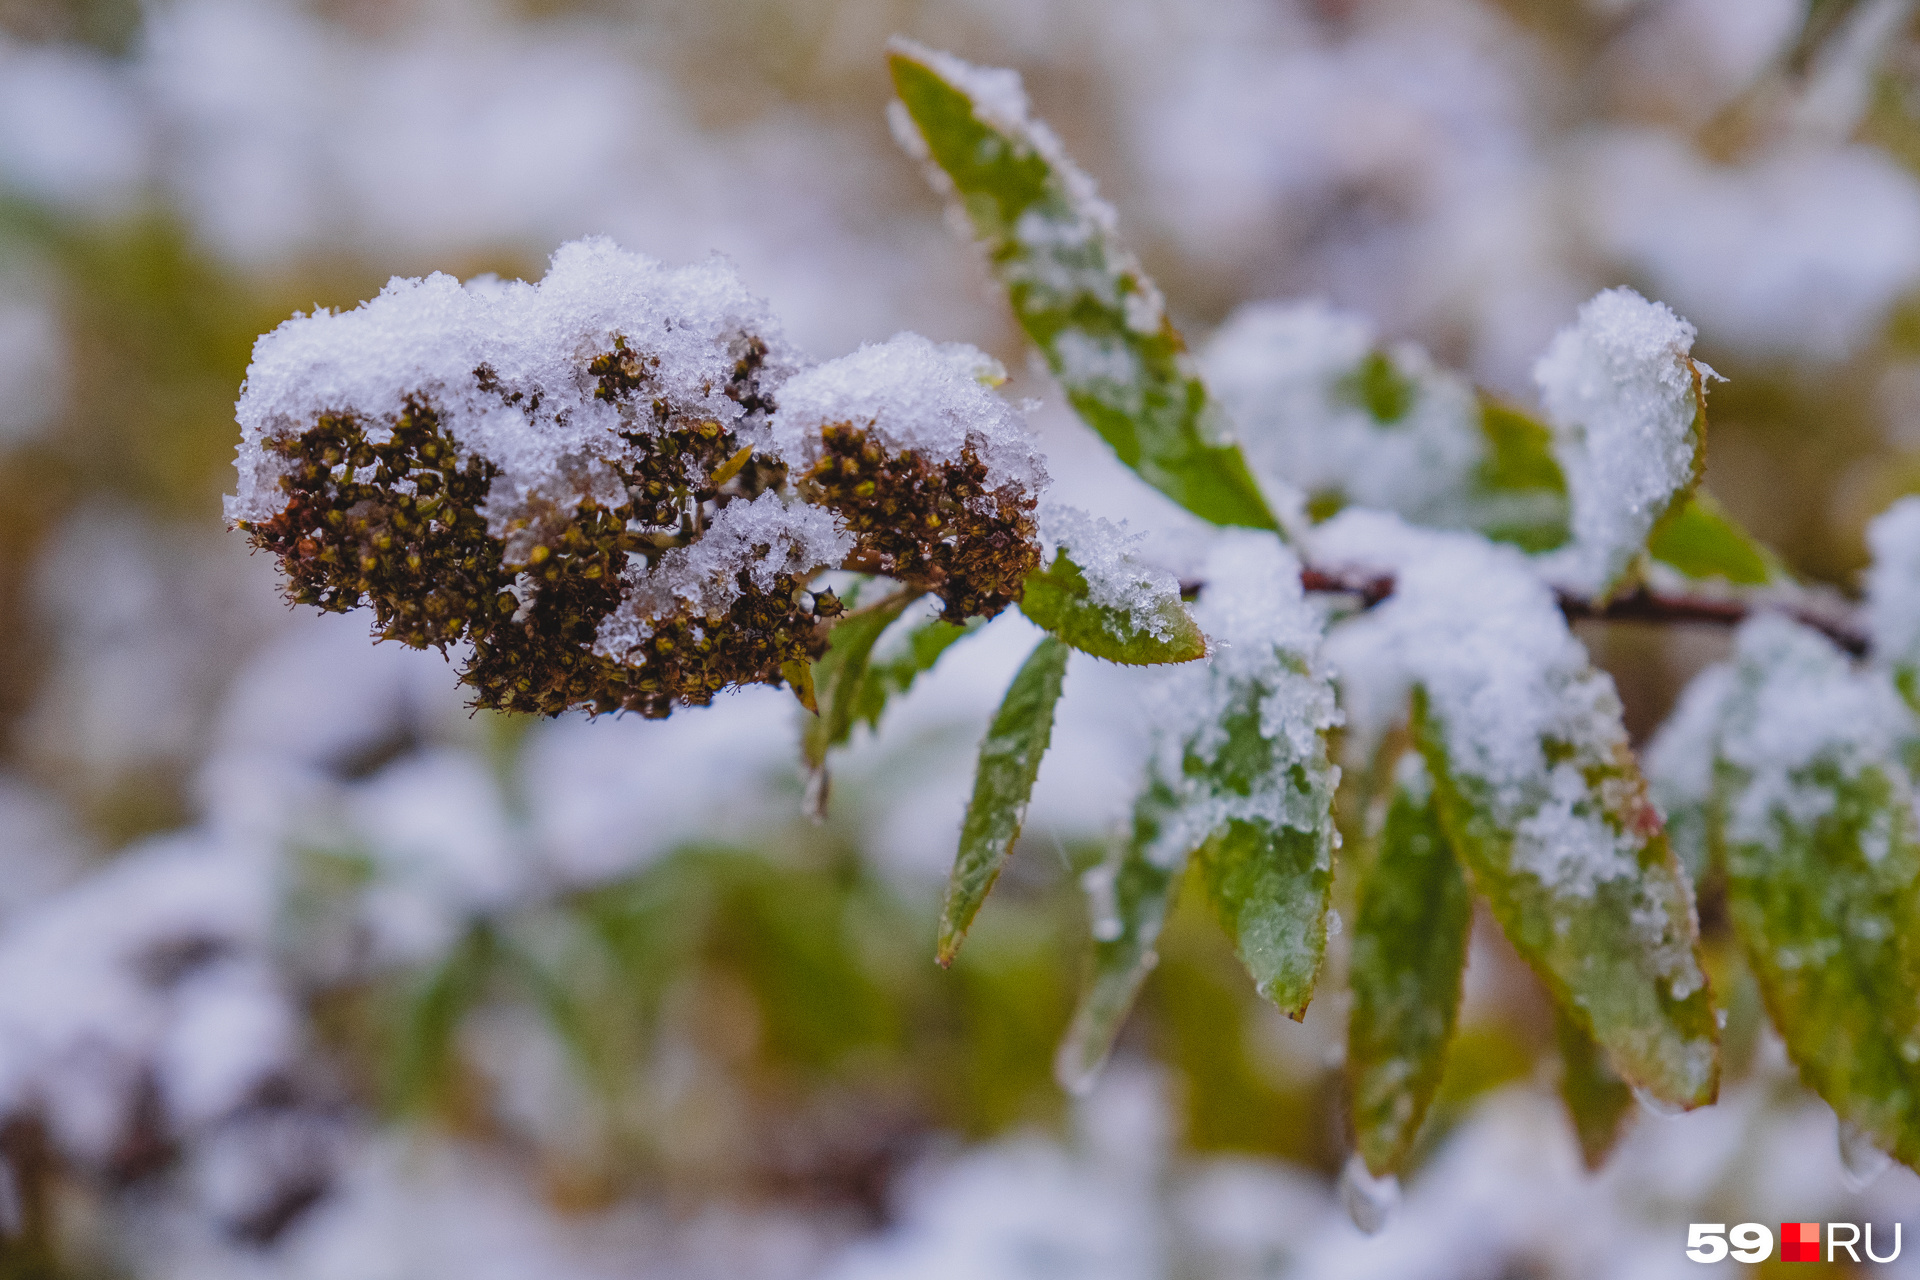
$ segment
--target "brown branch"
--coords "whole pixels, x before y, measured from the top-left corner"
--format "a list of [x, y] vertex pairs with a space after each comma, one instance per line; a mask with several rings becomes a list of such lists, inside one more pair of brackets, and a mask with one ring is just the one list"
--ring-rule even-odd
[[[1777, 612], [1821, 632], [1850, 655], [1863, 656], [1868, 650], [1868, 636], [1854, 612], [1788, 601], [1694, 596], [1656, 592], [1643, 585], [1602, 605], [1569, 592], [1555, 592], [1562, 612], [1569, 620], [1632, 621], [1660, 624], [1700, 624], [1733, 628], [1758, 612]], [[1363, 608], [1372, 608], [1392, 595], [1395, 581], [1391, 575], [1345, 575], [1307, 567], [1300, 576], [1306, 591], [1350, 595], [1359, 598]]]

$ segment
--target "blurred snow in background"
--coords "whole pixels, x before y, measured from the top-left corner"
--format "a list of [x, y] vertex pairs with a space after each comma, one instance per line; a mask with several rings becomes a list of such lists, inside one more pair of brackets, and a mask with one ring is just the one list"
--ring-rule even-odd
[[[1698, 324], [1698, 354], [1733, 379], [1714, 399], [1715, 492], [1812, 575], [1848, 583], [1866, 516], [1920, 482], [1920, 54], [1906, 5], [1867, 0], [1810, 48], [1797, 0], [786, 0], [471, 0], [0, 0], [0, 1276], [577, 1277], [1647, 1277], [1685, 1273], [1685, 1222], [1912, 1218], [1920, 1181], [1898, 1168], [1857, 1192], [1842, 1178], [1830, 1112], [1795, 1089], [1744, 988], [1725, 995], [1752, 1064], [1717, 1109], [1673, 1121], [1645, 1116], [1605, 1172], [1589, 1176], [1551, 1093], [1551, 1026], [1519, 963], [1490, 936], [1476, 943], [1459, 1072], [1393, 1224], [1362, 1238], [1336, 1203], [1339, 997], [1296, 1026], [1252, 1002], [1200, 927], [1182, 935], [1102, 1091], [1071, 1109], [1046, 1079], [1085, 925], [1071, 884], [1127, 808], [1146, 756], [1137, 673], [1076, 657], [1019, 855], [952, 976], [931, 970], [932, 923], [984, 723], [1036, 633], [1012, 614], [964, 641], [837, 764], [831, 821], [802, 820], [792, 700], [758, 689], [658, 722], [470, 716], [441, 656], [368, 643], [365, 620], [284, 610], [271, 567], [219, 528], [249, 343], [296, 309], [355, 305], [395, 273], [528, 275], [565, 239], [599, 233], [674, 265], [720, 250], [818, 359], [909, 328], [1029, 366], [993, 287], [885, 133], [882, 40], [895, 31], [1026, 72], [1037, 105], [1100, 184], [1195, 344], [1243, 302], [1321, 300], [1529, 405], [1532, 360], [1598, 288], [1630, 283]], [[1187, 518], [1140, 485], [1026, 372], [1056, 498], [1132, 524], [1171, 568], [1194, 554]], [[1653, 723], [1714, 642], [1593, 635], [1639, 723]]]

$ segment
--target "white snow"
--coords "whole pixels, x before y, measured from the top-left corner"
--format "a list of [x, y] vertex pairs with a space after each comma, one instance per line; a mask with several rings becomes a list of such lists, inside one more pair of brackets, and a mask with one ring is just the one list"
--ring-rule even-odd
[[1604, 291], [1581, 307], [1577, 324], [1558, 334], [1534, 368], [1571, 501], [1573, 543], [1550, 556], [1548, 573], [1591, 595], [1605, 596], [1627, 575], [1659, 517], [1696, 479], [1705, 441], [1697, 426], [1708, 368], [1688, 359], [1696, 329], [1665, 306], [1623, 288]]
[[[765, 444], [764, 430], [725, 391], [746, 337], [759, 336], [771, 349], [763, 377], [770, 390], [798, 363], [772, 316], [721, 259], [672, 270], [601, 238], [568, 243], [555, 253], [547, 276], [536, 285], [483, 278], [464, 286], [446, 274], [391, 281], [380, 295], [350, 312], [297, 315], [258, 341], [237, 410], [242, 430], [239, 492], [226, 504], [229, 520], [262, 520], [280, 509], [276, 461], [260, 449], [265, 438], [310, 426], [320, 413], [350, 413], [369, 419], [376, 440], [411, 396], [427, 396], [465, 456], [481, 456], [502, 468], [487, 501], [489, 526], [503, 537], [536, 492], [561, 501], [606, 497], [607, 463], [633, 455], [619, 432], [650, 434], [677, 422], [706, 419], [738, 432], [744, 444]], [[617, 336], [636, 352], [655, 359], [648, 390], [668, 403], [674, 419], [665, 424], [595, 397], [587, 362], [613, 350]], [[474, 373], [483, 365], [492, 370], [504, 395], [481, 390]], [[563, 460], [580, 479], [560, 480]]]
[[782, 388], [773, 426], [773, 446], [790, 466], [805, 468], [820, 457], [822, 428], [847, 423], [866, 429], [890, 452], [914, 451], [930, 462], [952, 462], [971, 448], [985, 465], [990, 488], [1013, 484], [1033, 495], [1046, 485], [1047, 476], [1037, 445], [1021, 414], [990, 388], [1005, 375], [993, 358], [965, 344], [936, 344], [916, 334], [902, 333], [883, 343], [871, 343], [846, 356], [824, 362], [793, 377]]

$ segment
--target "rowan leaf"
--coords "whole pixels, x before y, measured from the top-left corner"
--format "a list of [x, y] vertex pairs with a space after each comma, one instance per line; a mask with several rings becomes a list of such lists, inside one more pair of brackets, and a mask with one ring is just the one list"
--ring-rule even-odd
[[1176, 597], [1159, 603], [1149, 626], [1140, 626], [1130, 612], [1093, 600], [1086, 573], [1063, 551], [1058, 552], [1052, 564], [1033, 571], [1026, 580], [1020, 608], [1027, 617], [1074, 648], [1106, 660], [1124, 664], [1141, 665], [1188, 662], [1206, 656], [1206, 637]]
[[1347, 1079], [1356, 1149], [1376, 1178], [1401, 1171], [1440, 1083], [1459, 1008], [1473, 901], [1440, 823], [1430, 778], [1417, 753], [1403, 757], [1378, 844], [1378, 853], [1361, 886], [1350, 960], [1351, 1009], [1348, 1032]]
[[895, 40], [888, 51], [898, 101], [894, 128], [903, 146], [925, 163], [935, 188], [952, 197], [1009, 294], [1015, 317], [1041, 352], [1077, 413], [1145, 480], [1188, 510], [1214, 523], [1276, 530], [1278, 523], [1197, 372], [1180, 334], [1166, 316], [1159, 291], [1115, 235], [1113, 210], [1095, 196], [1092, 181], [1073, 164], [1050, 129], [1029, 117], [1025, 95], [1014, 72], [978, 68], [911, 42]]
[[1070, 647], [1050, 636], [1043, 638], [1017, 672], [981, 746], [973, 793], [967, 808], [939, 929], [936, 958], [943, 967], [951, 964], [971, 924], [1009, 856], [1023, 820], [1039, 768], [1050, 741], [1056, 705], [1061, 694]]
[[1597, 1171], [1612, 1151], [1636, 1105], [1631, 1086], [1615, 1072], [1594, 1040], [1565, 1011], [1555, 1010], [1556, 1038], [1561, 1062], [1560, 1095], [1572, 1120], [1586, 1167]]
[[1768, 1010], [1806, 1084], [1867, 1139], [1911, 1167], [1920, 1166], [1920, 937], [1920, 835], [1916, 835], [1912, 787], [1897, 754], [1912, 722], [1885, 672], [1854, 670], [1839, 649], [1809, 627], [1765, 616], [1743, 626], [1737, 648], [1736, 681], [1720, 743], [1714, 828], [1727, 868], [1729, 914]]

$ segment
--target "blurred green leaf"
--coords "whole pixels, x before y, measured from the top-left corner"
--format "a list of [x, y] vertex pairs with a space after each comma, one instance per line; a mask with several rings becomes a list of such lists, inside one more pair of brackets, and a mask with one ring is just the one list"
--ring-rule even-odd
[[1083, 1094], [1091, 1088], [1143, 983], [1157, 962], [1155, 947], [1164, 926], [1189, 855], [1176, 847], [1169, 861], [1162, 837], [1178, 818], [1182, 798], [1164, 782], [1154, 778], [1135, 804], [1129, 840], [1115, 846], [1105, 861], [1085, 872], [1081, 879], [1092, 905], [1092, 970], [1056, 1059], [1055, 1079], [1072, 1094]]
[[932, 669], [949, 647], [985, 627], [990, 619], [976, 617], [959, 626], [937, 615], [913, 625], [899, 650], [884, 658], [871, 658], [854, 706], [853, 719], [875, 729], [889, 701], [909, 690], [920, 675]]
[[[1916, 837], [1912, 790], [1903, 770], [1893, 759], [1862, 759], [1845, 743], [1838, 752], [1821, 750], [1782, 777], [1773, 769], [1738, 764], [1742, 742], [1760, 734], [1790, 731], [1804, 738], [1810, 727], [1758, 721], [1753, 669], [1743, 666], [1746, 701], [1734, 705], [1717, 771], [1715, 832], [1726, 865], [1729, 915], [1774, 1024], [1806, 1083], [1839, 1114], [1908, 1166], [1920, 1165], [1920, 891], [1920, 837]], [[1842, 671], [1844, 656], [1812, 638]], [[1791, 713], [1775, 698], [1773, 715]]]
[[1238, 448], [1226, 438], [1222, 412], [1210, 399], [1179, 333], [1165, 315], [1159, 292], [1115, 236], [1110, 214], [1044, 127], [1011, 118], [1004, 102], [976, 104], [944, 55], [896, 41], [888, 53], [897, 94], [941, 190], [952, 190], [1009, 294], [1016, 317], [1043, 354], [1076, 411], [1143, 479], [1195, 514], [1214, 523], [1277, 530], [1277, 523]]
[[1722, 579], [1735, 585], [1757, 586], [1780, 581], [1788, 577], [1780, 560], [1734, 521], [1708, 492], [1699, 488], [1675, 504], [1651, 533], [1647, 549], [1652, 558], [1695, 580]]
[[1349, 963], [1353, 997], [1348, 1036], [1347, 1073], [1356, 1148], [1375, 1177], [1402, 1171], [1440, 1084], [1457, 1019], [1472, 916], [1472, 898], [1441, 826], [1430, 779], [1417, 757], [1411, 757], [1397, 781], [1379, 841], [1379, 853], [1362, 883]]
[[447, 955], [422, 978], [403, 1002], [392, 1058], [390, 1096], [395, 1109], [404, 1113], [451, 1102], [450, 1093], [456, 1075], [454, 1045], [461, 1022], [483, 994], [495, 968], [496, 950], [493, 928], [483, 921], [472, 924]]
[[1042, 639], [1018, 671], [981, 745], [974, 789], [966, 812], [939, 929], [936, 957], [942, 966], [950, 965], [974, 919], [1009, 856], [1018, 833], [1050, 738], [1056, 704], [1061, 694], [1070, 648], [1050, 635]]
[[1549, 427], [1507, 404], [1484, 395], [1481, 399], [1481, 428], [1489, 450], [1475, 479], [1474, 507], [1481, 513], [1475, 525], [1490, 538], [1536, 553], [1558, 548], [1570, 538], [1567, 485], [1553, 450]]
[[[1615, 1070], [1653, 1097], [1686, 1109], [1707, 1104], [1718, 1095], [1718, 1030], [1701, 966], [1690, 891], [1661, 829], [1637, 766], [1623, 744], [1612, 762], [1583, 767], [1581, 794], [1546, 799], [1525, 821], [1553, 825], [1569, 818], [1598, 819], [1614, 835], [1606, 856], [1632, 856], [1633, 875], [1607, 877], [1590, 884], [1559, 883], [1515, 863], [1516, 827], [1502, 824], [1490, 786], [1450, 761], [1445, 729], [1431, 714], [1425, 689], [1414, 690], [1414, 734], [1434, 780], [1439, 810], [1449, 841], [1518, 952], [1538, 971], [1563, 1009], [1602, 1046]], [[1570, 749], [1549, 738], [1539, 747], [1550, 762]], [[1563, 854], [1576, 858], [1591, 852], [1570, 845]]]
[[919, 592], [903, 590], [842, 617], [830, 632], [828, 651], [813, 665], [813, 683], [818, 712], [806, 720], [802, 735], [803, 756], [812, 776], [809, 805], [816, 815], [824, 813], [826, 797], [826, 760], [829, 749], [847, 741], [863, 699], [872, 651], [880, 636], [918, 596]]
[[1617, 1142], [1635, 1105], [1632, 1088], [1613, 1070], [1592, 1038], [1562, 1011], [1556, 1010], [1556, 1036], [1562, 1067], [1559, 1091], [1571, 1117], [1588, 1170], [1598, 1170]]
[[1082, 570], [1061, 550], [1052, 565], [1032, 572], [1026, 580], [1020, 608], [1031, 620], [1078, 650], [1113, 662], [1136, 665], [1186, 662], [1206, 656], [1206, 638], [1185, 608], [1170, 600], [1159, 616], [1167, 635], [1163, 638], [1136, 627], [1130, 615], [1089, 599], [1089, 586]]

